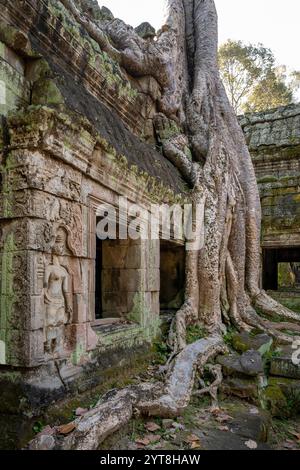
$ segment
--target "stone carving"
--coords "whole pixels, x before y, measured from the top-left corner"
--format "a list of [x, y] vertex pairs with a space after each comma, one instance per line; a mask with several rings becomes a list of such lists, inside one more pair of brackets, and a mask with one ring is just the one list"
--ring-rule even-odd
[[60, 353], [63, 347], [65, 325], [70, 322], [72, 313], [71, 288], [70, 276], [66, 268], [62, 266], [59, 257], [65, 255], [67, 251], [67, 233], [64, 228], [59, 227], [52, 251], [52, 263], [46, 267], [44, 279], [44, 292], [45, 314], [44, 334], [45, 352], [52, 354]]
[[80, 207], [75, 204], [72, 204], [66, 201], [61, 201], [60, 208], [60, 217], [68, 227], [68, 245], [74, 255], [80, 255], [82, 251], [82, 230], [82, 215]]

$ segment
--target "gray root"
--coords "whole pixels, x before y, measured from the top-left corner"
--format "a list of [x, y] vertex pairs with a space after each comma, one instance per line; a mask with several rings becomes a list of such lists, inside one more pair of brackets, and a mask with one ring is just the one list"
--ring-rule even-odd
[[[96, 450], [105, 439], [129, 423], [136, 410], [145, 415], [155, 415], [169, 417], [176, 417], [182, 414], [189, 403], [191, 397], [197, 366], [203, 367], [206, 361], [225, 351], [224, 343], [221, 337], [214, 336], [201, 340], [187, 347], [176, 359], [175, 364], [166, 385], [159, 383], [144, 383], [113, 392], [102, 403], [102, 399], [95, 408], [73, 422], [74, 430], [64, 438], [55, 433], [53, 439], [53, 447], [63, 450]], [[29, 449], [39, 449], [42, 441], [42, 436], [38, 436], [30, 444]]]
[[203, 394], [208, 394], [211, 396], [212, 400], [212, 407], [217, 408], [218, 406], [218, 401], [217, 397], [218, 393], [218, 390], [223, 381], [222, 366], [217, 364], [213, 365], [214, 364], [210, 364], [207, 366], [208, 370], [214, 378], [215, 379], [208, 387], [204, 387], [201, 389], [197, 390], [193, 392], [193, 396], [195, 396], [199, 397], [205, 395]]
[[159, 399], [145, 402], [139, 404], [139, 408], [143, 414], [150, 416], [172, 417], [176, 417], [182, 414], [188, 405], [190, 401], [194, 384], [196, 371], [197, 367], [203, 367], [209, 359], [213, 358], [219, 354], [226, 352], [226, 348], [223, 341], [222, 337], [215, 335], [196, 342], [185, 347], [181, 353], [177, 357], [171, 373], [167, 380], [164, 388], [165, 392]]

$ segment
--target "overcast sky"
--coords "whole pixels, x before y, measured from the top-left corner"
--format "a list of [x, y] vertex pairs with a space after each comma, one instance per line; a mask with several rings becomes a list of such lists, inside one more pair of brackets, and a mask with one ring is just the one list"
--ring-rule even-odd
[[[277, 59], [278, 64], [283, 64], [293, 69], [300, 70], [299, 38], [300, 34], [300, 0], [215, 0], [219, 16], [219, 39], [221, 43], [228, 39], [240, 39], [246, 42], [261, 43], [272, 49]], [[157, 29], [163, 24], [165, 0], [152, 0], [148, 1], [136, 0], [98, 0], [100, 5], [105, 5], [117, 16], [133, 26], [137, 25], [144, 21], [148, 21]]]

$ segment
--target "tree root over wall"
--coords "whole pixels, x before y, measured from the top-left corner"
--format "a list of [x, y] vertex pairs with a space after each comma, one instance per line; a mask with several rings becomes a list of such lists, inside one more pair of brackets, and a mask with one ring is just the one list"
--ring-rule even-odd
[[54, 428], [51, 436], [39, 435], [30, 443], [30, 449], [42, 449], [46, 439], [48, 449], [50, 440], [50, 448], [66, 450], [96, 450], [105, 439], [129, 423], [137, 411], [146, 416], [157, 416], [171, 418], [180, 416], [189, 404], [192, 394], [197, 367], [202, 368], [208, 360], [226, 351], [222, 337], [215, 335], [198, 341], [186, 347], [176, 358], [166, 383], [144, 383], [111, 393], [92, 410], [68, 425], [71, 432], [65, 437], [59, 434], [59, 429]]

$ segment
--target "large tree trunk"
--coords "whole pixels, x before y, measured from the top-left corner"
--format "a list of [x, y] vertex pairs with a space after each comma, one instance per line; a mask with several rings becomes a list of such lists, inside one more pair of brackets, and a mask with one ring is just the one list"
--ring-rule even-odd
[[[256, 327], [269, 331], [271, 335], [284, 342], [293, 341], [288, 336], [277, 332], [276, 328], [255, 313], [252, 307], [258, 308], [260, 313], [272, 319], [285, 319], [291, 322], [299, 322], [299, 317], [270, 298], [259, 288], [260, 268], [260, 247], [261, 211], [259, 194], [253, 164], [243, 134], [220, 79], [217, 60], [218, 41], [217, 26], [217, 16], [213, 0], [168, 0], [169, 16], [168, 23], [177, 38], [177, 45], [173, 71], [172, 92], [178, 97], [181, 91], [181, 106], [176, 110], [170, 105], [172, 115], [176, 114], [179, 120], [184, 117], [180, 124], [189, 141], [194, 163], [186, 162], [187, 157], [182, 154], [182, 148], [177, 145], [177, 155], [183, 175], [191, 175], [189, 181], [193, 183], [194, 201], [205, 195], [205, 246], [197, 255], [188, 252], [186, 303], [177, 315], [178, 346], [183, 347], [185, 329], [183, 325], [196, 317], [211, 331], [223, 332], [225, 323], [229, 323], [241, 330]], [[175, 162], [174, 151], [169, 140], [164, 147], [166, 157]], [[166, 119], [172, 117], [165, 102]], [[175, 147], [179, 136], [173, 136], [172, 140]], [[169, 95], [166, 90], [164, 100]], [[183, 48], [183, 34], [185, 39]], [[186, 82], [182, 83], [182, 76]]]

